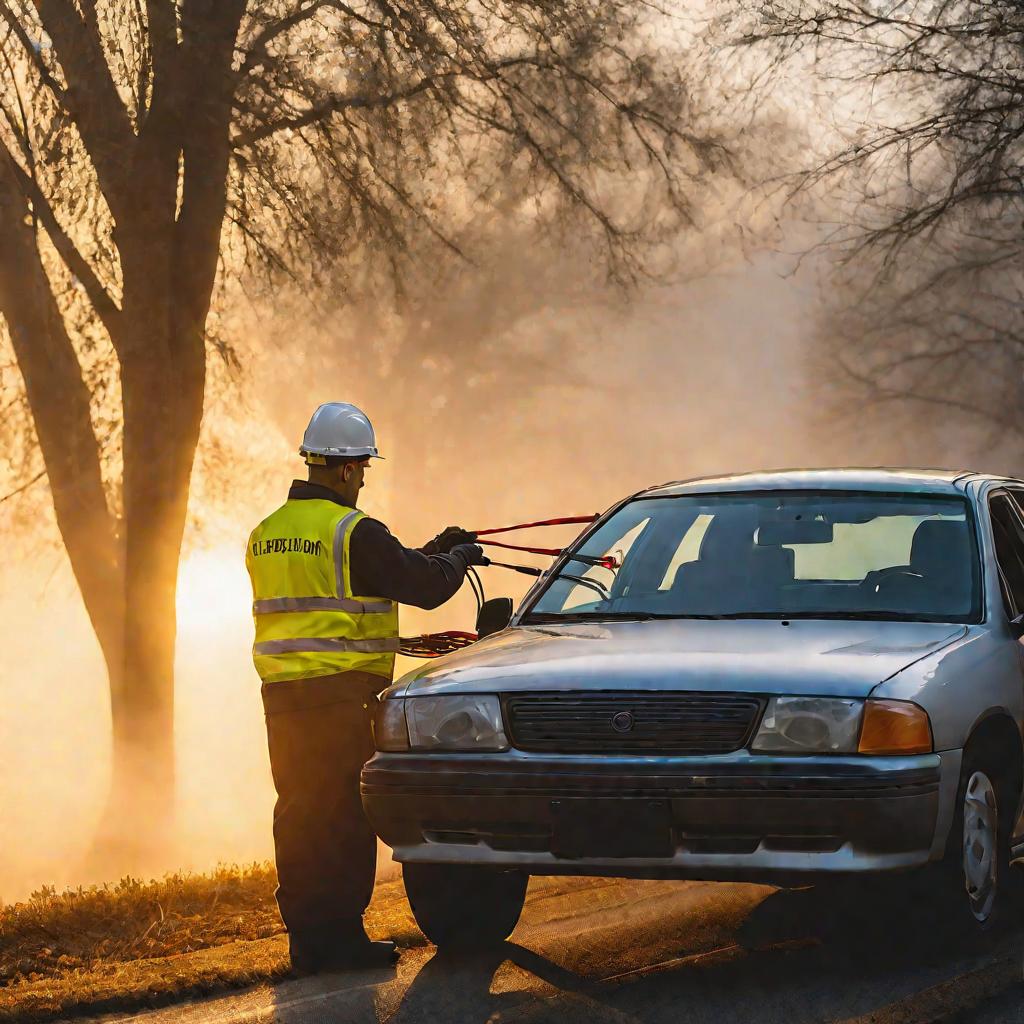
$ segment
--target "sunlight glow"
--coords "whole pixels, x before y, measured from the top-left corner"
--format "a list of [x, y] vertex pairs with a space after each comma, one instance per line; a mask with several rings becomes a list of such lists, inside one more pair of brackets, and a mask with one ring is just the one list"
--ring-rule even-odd
[[222, 630], [228, 625], [235, 635], [246, 622], [251, 627], [249, 612], [251, 605], [251, 591], [242, 552], [232, 547], [223, 546], [213, 549], [196, 551], [186, 557], [181, 566], [178, 589], [177, 610], [179, 631], [191, 634], [199, 634]]

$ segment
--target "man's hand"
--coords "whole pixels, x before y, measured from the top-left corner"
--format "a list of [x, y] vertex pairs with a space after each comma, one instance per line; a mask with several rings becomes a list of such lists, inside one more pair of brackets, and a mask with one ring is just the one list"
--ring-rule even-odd
[[477, 544], [469, 543], [455, 545], [449, 552], [449, 555], [457, 559], [463, 563], [464, 569], [473, 566], [481, 566], [489, 564], [481, 546]]
[[471, 544], [476, 541], [476, 534], [455, 526], [449, 526], [421, 549], [423, 553], [429, 555], [450, 553], [455, 546]]

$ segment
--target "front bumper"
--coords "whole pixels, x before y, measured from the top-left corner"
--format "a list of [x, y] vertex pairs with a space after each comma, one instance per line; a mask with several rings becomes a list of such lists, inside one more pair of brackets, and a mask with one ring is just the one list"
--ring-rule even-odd
[[[959, 768], [959, 752], [892, 758], [763, 756], [742, 752], [713, 758], [543, 755], [513, 751], [492, 755], [378, 754], [363, 768], [361, 788], [365, 810], [374, 828], [401, 862], [454, 863], [517, 867], [534, 874], [577, 874], [777, 882], [834, 874], [893, 871], [922, 865], [942, 854]], [[652, 840], [648, 850], [615, 838], [642, 821], [642, 835]], [[572, 842], [565, 841], [566, 820], [574, 821]]]

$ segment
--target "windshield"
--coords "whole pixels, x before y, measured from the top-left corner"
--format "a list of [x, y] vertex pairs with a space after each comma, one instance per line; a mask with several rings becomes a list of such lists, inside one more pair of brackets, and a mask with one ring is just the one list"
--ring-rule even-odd
[[[871, 494], [761, 492], [640, 499], [627, 504], [602, 523], [559, 570], [598, 583], [596, 588], [553, 573], [522, 621], [664, 617], [868, 618], [954, 622], [977, 621], [980, 602], [978, 559], [968, 506], [964, 499], [906, 494]], [[610, 555], [614, 568], [591, 564]]]

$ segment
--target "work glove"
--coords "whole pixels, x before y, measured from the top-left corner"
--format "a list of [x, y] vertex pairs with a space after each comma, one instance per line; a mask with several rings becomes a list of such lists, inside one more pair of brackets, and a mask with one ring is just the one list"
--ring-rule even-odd
[[460, 562], [464, 569], [473, 566], [481, 566], [489, 564], [481, 546], [473, 543], [456, 544], [448, 553], [452, 557]]
[[472, 544], [476, 539], [476, 534], [455, 526], [449, 526], [421, 549], [426, 555], [447, 554], [457, 545]]

